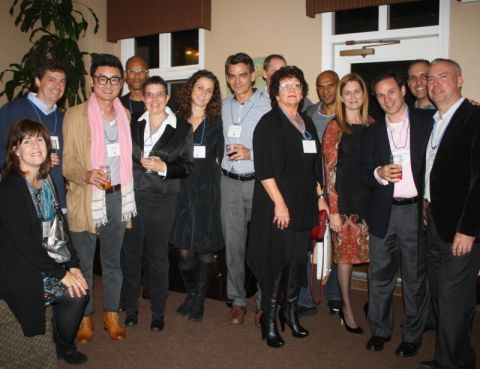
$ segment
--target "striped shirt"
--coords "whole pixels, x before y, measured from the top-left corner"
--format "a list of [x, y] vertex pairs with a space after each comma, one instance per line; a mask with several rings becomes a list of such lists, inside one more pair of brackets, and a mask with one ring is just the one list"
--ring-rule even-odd
[[[253, 150], [253, 133], [257, 124], [262, 116], [266, 113], [271, 110], [271, 104], [270, 100], [264, 91], [256, 90], [252, 96], [245, 103], [241, 104], [235, 99], [233, 95], [226, 98], [222, 104], [222, 111], [223, 131], [225, 142], [225, 148], [229, 144], [241, 144], [250, 150], [250, 160], [229, 161], [226, 152], [224, 147], [224, 156], [221, 164], [222, 168], [228, 171], [243, 174], [254, 173]], [[237, 126], [241, 127], [240, 137], [229, 137], [229, 131], [231, 126]]]

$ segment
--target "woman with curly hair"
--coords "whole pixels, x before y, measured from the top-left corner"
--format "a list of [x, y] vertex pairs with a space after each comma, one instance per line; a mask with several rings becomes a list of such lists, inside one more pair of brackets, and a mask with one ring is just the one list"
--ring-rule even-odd
[[326, 186], [330, 208], [330, 226], [333, 231], [333, 258], [338, 267], [337, 272], [340, 288], [342, 293], [343, 307], [339, 314], [346, 329], [349, 333], [364, 334], [363, 329], [358, 326], [353, 313], [350, 297], [350, 289], [353, 264], [369, 263], [368, 248], [368, 228], [365, 220], [370, 197], [369, 189], [362, 184], [359, 171], [360, 149], [360, 144], [363, 133], [372, 120], [368, 115], [368, 93], [363, 79], [356, 73], [345, 75], [338, 84], [336, 95], [336, 117], [328, 124], [322, 141], [324, 161], [326, 169]]
[[185, 84], [178, 97], [178, 109], [177, 116], [180, 121], [186, 121], [192, 126], [194, 133], [193, 143], [194, 147], [194, 165], [190, 176], [185, 178], [181, 182], [181, 188], [177, 201], [176, 224], [175, 228], [174, 243], [179, 252], [179, 265], [187, 293], [185, 301], [177, 310], [178, 315], [188, 316], [189, 321], [202, 321], [204, 313], [204, 301], [213, 270], [214, 253], [222, 248], [224, 243], [221, 229], [220, 210], [220, 170], [218, 165], [223, 154], [224, 144], [221, 117], [221, 97], [219, 83], [215, 75], [208, 70], [200, 70], [192, 75]]

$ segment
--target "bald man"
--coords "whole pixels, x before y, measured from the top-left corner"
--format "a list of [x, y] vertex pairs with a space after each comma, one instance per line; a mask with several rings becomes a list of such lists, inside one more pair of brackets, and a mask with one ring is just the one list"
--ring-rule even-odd
[[[326, 70], [319, 74], [316, 79], [316, 91], [320, 102], [311, 106], [306, 110], [306, 114], [312, 118], [317, 131], [318, 136], [321, 140], [327, 125], [335, 116], [336, 90], [339, 80], [337, 73], [331, 70]], [[340, 289], [338, 284], [337, 275], [337, 266], [332, 263], [332, 269], [325, 288], [324, 293], [325, 297], [328, 302], [329, 310], [331, 314], [338, 313], [343, 306]], [[298, 310], [299, 316], [316, 314], [317, 310], [316, 305], [312, 299], [310, 293], [310, 271], [307, 271], [308, 284], [307, 288], [301, 288]]]
[[332, 70], [326, 70], [318, 75], [316, 81], [316, 89], [319, 100], [318, 104], [313, 105], [307, 109], [306, 114], [311, 117], [314, 122], [319, 137], [321, 140], [327, 125], [335, 116], [336, 89], [339, 81], [339, 77], [337, 73]]
[[124, 77], [130, 92], [120, 98], [121, 101], [124, 107], [129, 110], [131, 115], [135, 113], [143, 113], [145, 110], [145, 106], [143, 100], [143, 85], [149, 76], [149, 67], [147, 62], [142, 56], [133, 56], [127, 60]]

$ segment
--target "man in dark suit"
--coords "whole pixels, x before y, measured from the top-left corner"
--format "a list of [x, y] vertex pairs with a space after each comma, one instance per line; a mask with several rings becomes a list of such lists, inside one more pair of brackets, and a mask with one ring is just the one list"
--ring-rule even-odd
[[427, 304], [429, 300], [424, 254], [418, 250], [419, 209], [418, 204], [418, 185], [422, 180], [421, 165], [423, 157], [423, 151], [431, 129], [431, 112], [408, 108], [404, 99], [406, 90], [404, 84], [396, 74], [387, 73], [378, 77], [373, 84], [376, 97], [386, 116], [378, 120], [367, 129], [362, 145], [362, 158], [361, 171], [364, 183], [372, 189], [372, 198], [368, 221], [369, 229], [370, 266], [369, 271], [369, 303], [368, 318], [372, 335], [367, 344], [367, 350], [378, 351], [384, 349], [384, 343], [390, 340], [394, 327], [392, 298], [396, 283], [396, 271], [402, 262], [402, 283], [405, 311], [405, 318], [403, 323], [402, 342], [395, 352], [397, 356], [404, 357], [415, 356], [420, 345], [425, 322]]
[[427, 85], [430, 98], [435, 104], [438, 110], [434, 117], [434, 126], [427, 146], [425, 158], [426, 163], [424, 201], [424, 220], [426, 227], [426, 251], [433, 304], [438, 319], [436, 349], [434, 361], [421, 363], [421, 368], [432, 369], [475, 369], [475, 351], [470, 342], [475, 310], [475, 285], [480, 265], [480, 245], [478, 239], [480, 235], [480, 107], [471, 105], [461, 94], [463, 82], [460, 65], [450, 59], [436, 59], [431, 64], [428, 74]]

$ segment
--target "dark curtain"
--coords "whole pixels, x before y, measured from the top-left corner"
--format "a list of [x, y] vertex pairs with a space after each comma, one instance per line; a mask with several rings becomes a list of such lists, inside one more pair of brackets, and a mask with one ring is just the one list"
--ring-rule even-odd
[[306, 15], [312, 18], [314, 18], [316, 14], [339, 11], [344, 10], [374, 6], [402, 3], [416, 1], [420, 0], [344, 0], [340, 1], [336, 0], [306, 0]]
[[111, 42], [115, 42], [121, 39], [133, 38], [155, 34], [166, 33], [201, 28], [211, 30], [211, 0], [138, 0], [134, 1], [128, 0], [107, 0], [107, 40]]

